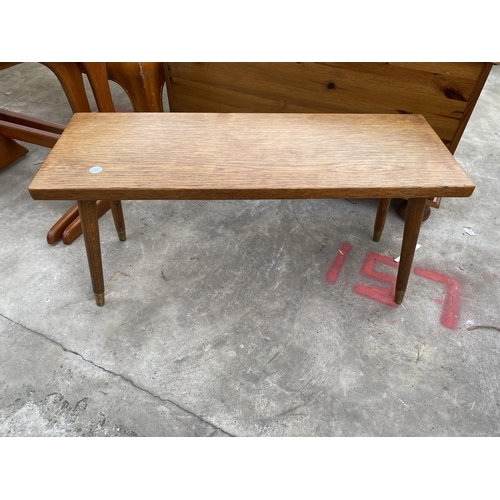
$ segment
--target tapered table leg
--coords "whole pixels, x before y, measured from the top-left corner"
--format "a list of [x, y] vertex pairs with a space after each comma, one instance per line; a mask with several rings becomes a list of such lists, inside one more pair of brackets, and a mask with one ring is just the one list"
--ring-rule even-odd
[[97, 206], [95, 200], [88, 201], [78, 201], [78, 207], [86, 249], [89, 267], [95, 299], [98, 306], [104, 306], [104, 283], [100, 242], [98, 221]]
[[386, 219], [391, 202], [391, 198], [381, 198], [379, 200], [374, 229], [373, 237], [373, 241], [378, 242], [380, 239], [382, 232], [384, 228]]
[[426, 198], [408, 199], [408, 207], [403, 237], [400, 260], [396, 283], [395, 302], [401, 305], [406, 290], [414, 255], [424, 211], [426, 204]]
[[120, 241], [126, 241], [126, 233], [122, 205], [120, 200], [111, 200], [109, 201], [111, 208], [113, 217], [116, 230], [118, 234]]

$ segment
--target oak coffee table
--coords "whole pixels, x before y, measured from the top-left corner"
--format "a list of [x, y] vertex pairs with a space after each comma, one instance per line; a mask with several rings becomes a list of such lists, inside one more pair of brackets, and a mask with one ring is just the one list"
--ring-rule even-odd
[[110, 201], [116, 229], [121, 240], [125, 240], [125, 228], [121, 200], [238, 200], [261, 199], [364, 198], [379, 198], [373, 238], [378, 242], [383, 229], [391, 198], [407, 198], [408, 205], [395, 290], [395, 303], [401, 303], [405, 294], [426, 201], [430, 197], [468, 197], [476, 187], [430, 126], [421, 115], [372, 114], [242, 113], [76, 113], [50, 153], [29, 187], [32, 198], [38, 200], [77, 200], [95, 297], [97, 305], [104, 306], [104, 284], [96, 203], [100, 199]]

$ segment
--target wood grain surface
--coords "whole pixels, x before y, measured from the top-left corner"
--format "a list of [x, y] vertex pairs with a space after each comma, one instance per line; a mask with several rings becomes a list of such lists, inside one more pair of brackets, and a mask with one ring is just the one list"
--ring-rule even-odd
[[[393, 115], [387, 114], [195, 113], [76, 113], [29, 187], [33, 199], [242, 199], [355, 197], [364, 198], [404, 198], [442, 196], [470, 196], [475, 186], [422, 116], [410, 114]], [[92, 175], [89, 171], [92, 166], [102, 166], [102, 173]]]
[[410, 62], [406, 63], [372, 62], [302, 62], [272, 62], [216, 63], [174, 62], [165, 64], [165, 70], [170, 110], [174, 112], [250, 112], [367, 113], [422, 114], [453, 153], [456, 147], [491, 68], [492, 63], [470, 62]]

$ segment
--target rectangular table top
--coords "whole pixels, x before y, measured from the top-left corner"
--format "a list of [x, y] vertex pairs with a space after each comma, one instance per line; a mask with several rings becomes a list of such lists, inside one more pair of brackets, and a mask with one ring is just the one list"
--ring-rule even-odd
[[[283, 198], [394, 198], [470, 196], [475, 188], [473, 183], [430, 126], [421, 115], [369, 114], [242, 113], [76, 113], [28, 188], [33, 199], [81, 200], [110, 199], [257, 199]], [[103, 170], [96, 174], [89, 172], [95, 165]]]

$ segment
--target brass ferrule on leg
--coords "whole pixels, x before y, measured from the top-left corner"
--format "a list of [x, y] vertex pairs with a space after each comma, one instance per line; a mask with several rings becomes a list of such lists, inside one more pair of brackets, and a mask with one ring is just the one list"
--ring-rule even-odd
[[378, 242], [379, 242], [381, 237], [382, 231], [374, 231], [373, 236], [373, 241]]
[[99, 306], [104, 306], [105, 302], [104, 293], [96, 293], [94, 294], [95, 296], [96, 304]]
[[125, 241], [126, 239], [126, 232], [125, 230], [123, 231], [118, 231], [118, 234], [120, 241]]
[[401, 304], [403, 300], [405, 293], [405, 291], [396, 291], [395, 297], [395, 301], [397, 304]]

